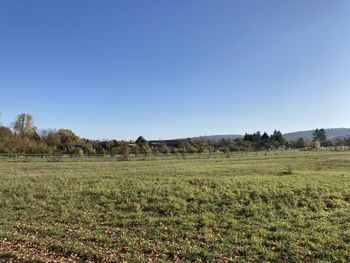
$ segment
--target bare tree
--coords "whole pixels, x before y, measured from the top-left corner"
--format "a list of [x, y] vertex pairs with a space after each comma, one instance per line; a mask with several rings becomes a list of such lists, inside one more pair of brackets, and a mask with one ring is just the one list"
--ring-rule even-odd
[[36, 129], [36, 128], [34, 125], [34, 121], [32, 115], [31, 115], [27, 113], [23, 113], [19, 115], [16, 118], [15, 122], [13, 123], [13, 127], [16, 134], [20, 135], [22, 137], [30, 137], [34, 135], [35, 135]]

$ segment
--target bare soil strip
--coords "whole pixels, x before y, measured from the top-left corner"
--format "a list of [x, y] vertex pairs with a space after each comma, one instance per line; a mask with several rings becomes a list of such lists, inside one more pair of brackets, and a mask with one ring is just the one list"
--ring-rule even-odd
[[51, 251], [44, 247], [41, 247], [35, 244], [31, 243], [27, 241], [21, 241], [17, 240], [15, 241], [11, 241], [7, 239], [0, 239], [0, 262], [12, 262], [16, 263], [33, 262], [79, 262], [88, 262], [81, 259], [75, 255], [66, 255], [62, 253], [55, 251]]

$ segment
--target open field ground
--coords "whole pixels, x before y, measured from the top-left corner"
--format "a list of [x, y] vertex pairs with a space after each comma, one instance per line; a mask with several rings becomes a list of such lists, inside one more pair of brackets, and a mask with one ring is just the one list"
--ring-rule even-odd
[[28, 262], [67, 261], [144, 262], [149, 261], [207, 261], [226, 262], [230, 261], [251, 262], [350, 262], [350, 152], [282, 152], [277, 154], [239, 155], [228, 158], [155, 160], [151, 161], [101, 162], [0, 162], [0, 261]]

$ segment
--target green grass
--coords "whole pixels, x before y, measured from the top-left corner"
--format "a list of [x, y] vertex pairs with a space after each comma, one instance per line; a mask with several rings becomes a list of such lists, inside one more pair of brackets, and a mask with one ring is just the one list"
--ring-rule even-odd
[[0, 162], [0, 237], [8, 240], [29, 242], [54, 252], [77, 255], [82, 259], [114, 261], [179, 261], [306, 262], [350, 262], [350, 152], [286, 153], [237, 156], [227, 158], [114, 162]]

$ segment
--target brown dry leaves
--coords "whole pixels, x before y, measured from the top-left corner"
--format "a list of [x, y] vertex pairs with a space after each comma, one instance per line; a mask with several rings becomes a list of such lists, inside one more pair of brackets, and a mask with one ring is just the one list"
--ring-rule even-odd
[[44, 247], [41, 247], [35, 244], [31, 243], [27, 241], [12, 241], [5, 239], [0, 239], [0, 262], [58, 262], [82, 262], [82, 260], [75, 255], [66, 255], [62, 253], [55, 251], [51, 251]]

